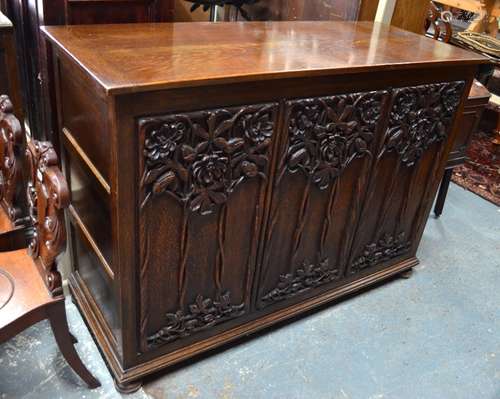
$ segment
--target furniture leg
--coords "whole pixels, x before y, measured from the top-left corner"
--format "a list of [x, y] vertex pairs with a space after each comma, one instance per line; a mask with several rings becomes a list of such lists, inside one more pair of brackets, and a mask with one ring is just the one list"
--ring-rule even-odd
[[117, 391], [123, 394], [129, 394], [133, 393], [137, 391], [141, 388], [143, 383], [142, 380], [127, 382], [123, 382], [121, 383], [115, 380], [114, 379], [114, 384]]
[[404, 279], [408, 279], [412, 276], [413, 272], [413, 268], [411, 268], [406, 270], [405, 270], [399, 274], [399, 277]]
[[446, 169], [442, 180], [440, 186], [434, 209], [434, 213], [437, 218], [442, 214], [443, 209], [450, 183], [453, 170], [451, 167], [450, 169]]
[[76, 337], [70, 332], [69, 335], [70, 333], [70, 339], [71, 337], [72, 344], [74, 344], [78, 343], [78, 341]]
[[55, 338], [61, 352], [68, 363], [71, 367], [90, 388], [97, 388], [102, 384], [90, 373], [81, 360], [73, 345], [72, 338], [67, 322], [64, 300], [61, 300], [49, 308], [48, 313], [48, 318]]
[[493, 132], [494, 136], [492, 142], [497, 150], [497, 154], [499, 152], [500, 146], [500, 107], [496, 106], [498, 107], [495, 107], [495, 111], [497, 112], [497, 119], [496, 126]]

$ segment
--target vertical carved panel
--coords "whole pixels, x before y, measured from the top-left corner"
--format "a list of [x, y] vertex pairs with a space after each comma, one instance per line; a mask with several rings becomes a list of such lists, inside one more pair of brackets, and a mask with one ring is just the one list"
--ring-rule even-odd
[[[383, 145], [378, 154], [374, 168], [372, 182], [362, 212], [362, 217], [366, 222], [360, 235], [357, 239], [358, 245], [353, 247], [349, 261], [348, 274], [355, 274], [383, 263], [408, 255], [416, 239], [415, 234], [426, 209], [433, 197], [437, 188], [429, 184], [438, 173], [439, 160], [443, 157], [444, 144], [448, 138], [454, 117], [463, 94], [464, 81], [425, 85], [395, 89], [393, 93], [392, 107]], [[424, 186], [418, 183], [423, 181], [428, 183]], [[392, 225], [387, 221], [393, 221]]]
[[5, 94], [0, 97], [0, 153], [1, 157], [0, 170], [0, 201], [10, 219], [14, 221], [21, 216], [21, 197], [24, 193], [22, 189], [22, 176], [21, 169], [22, 150], [24, 137], [20, 122], [13, 113], [13, 106], [10, 100]]
[[[140, 219], [141, 267], [140, 273], [141, 311], [140, 330], [142, 338], [142, 350], [147, 351], [164, 344], [179, 341], [222, 322], [242, 315], [247, 311], [250, 300], [250, 288], [253, 274], [264, 201], [278, 108], [277, 104], [271, 103], [167, 115], [139, 120], [141, 147], [141, 178]], [[162, 304], [158, 309], [150, 309], [148, 303]]]
[[53, 296], [62, 295], [62, 286], [61, 277], [56, 264], [56, 259], [64, 249], [66, 242], [66, 232], [64, 220], [64, 211], [69, 205], [70, 196], [67, 183], [58, 166], [58, 157], [50, 142], [32, 140], [28, 144], [25, 152], [28, 177], [26, 192], [28, 198], [29, 218], [29, 223], [34, 229], [28, 248], [30, 254], [41, 266], [46, 285]]
[[388, 91], [379, 91], [288, 101], [286, 105], [286, 118], [287, 138], [283, 147], [274, 186], [271, 214], [264, 241], [266, 245], [260, 279], [259, 308], [309, 291], [317, 287], [336, 281], [342, 277], [342, 263], [352, 237], [351, 224], [357, 220], [360, 206], [358, 202], [364, 191], [368, 172], [378, 140], [379, 121], [388, 104]]

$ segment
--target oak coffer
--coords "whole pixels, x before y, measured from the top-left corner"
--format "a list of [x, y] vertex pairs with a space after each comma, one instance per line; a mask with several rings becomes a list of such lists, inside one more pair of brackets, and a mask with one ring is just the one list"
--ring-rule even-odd
[[69, 278], [71, 291], [122, 392], [135, 390], [143, 376], [412, 268], [417, 264], [416, 252], [459, 122], [459, 117], [478, 64], [484, 62], [483, 57], [398, 29], [371, 23], [324, 22], [150, 24], [44, 27], [51, 46], [54, 77], [53, 109], [57, 110], [60, 149], [72, 196], [68, 215], [73, 272]]

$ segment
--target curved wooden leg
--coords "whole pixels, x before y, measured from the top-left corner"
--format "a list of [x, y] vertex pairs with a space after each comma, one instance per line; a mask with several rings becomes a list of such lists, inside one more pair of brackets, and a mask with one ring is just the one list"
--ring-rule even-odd
[[438, 217], [442, 214], [443, 209], [450, 183], [452, 175], [453, 169], [446, 169], [442, 180], [440, 185], [439, 190], [434, 209], [435, 216]]
[[142, 380], [127, 382], [118, 382], [115, 378], [114, 383], [115, 387], [117, 391], [123, 394], [130, 394], [135, 392], [139, 390], [142, 386]]
[[62, 300], [52, 305], [48, 310], [48, 318], [55, 338], [61, 352], [68, 363], [71, 367], [90, 388], [97, 388], [102, 384], [90, 373], [81, 360], [73, 345], [72, 338], [67, 322], [64, 300]]
[[76, 337], [70, 332], [69, 335], [70, 333], [70, 339], [71, 337], [72, 344], [74, 344], [78, 343], [78, 341]]

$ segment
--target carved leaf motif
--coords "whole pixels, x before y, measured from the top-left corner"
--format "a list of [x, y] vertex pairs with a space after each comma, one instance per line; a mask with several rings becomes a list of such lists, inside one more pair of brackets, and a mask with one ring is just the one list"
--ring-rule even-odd
[[350, 273], [354, 274], [383, 262], [400, 256], [408, 252], [411, 247], [411, 242], [406, 239], [406, 234], [403, 232], [399, 232], [396, 236], [386, 233], [377, 241], [366, 245], [361, 255], [355, 259], [350, 268]]
[[336, 267], [331, 267], [327, 258], [320, 261], [319, 264], [314, 264], [304, 261], [302, 265], [292, 274], [285, 274], [280, 276], [277, 286], [262, 297], [262, 301], [264, 305], [268, 305], [272, 303], [284, 300], [305, 292], [311, 289], [337, 280], [340, 276], [340, 270]]
[[314, 183], [321, 189], [326, 189], [349, 165], [354, 159], [372, 155], [369, 150], [380, 115], [382, 99], [388, 92], [376, 92], [360, 93], [291, 101], [287, 103], [289, 109], [288, 126], [289, 144], [286, 156], [286, 165], [289, 172], [294, 173], [300, 170], [306, 174], [311, 176]]
[[216, 207], [226, 202], [230, 193], [244, 180], [260, 177], [266, 179], [271, 139], [277, 107], [276, 103], [233, 108], [178, 114], [155, 118], [145, 118], [139, 122], [145, 137], [144, 147], [145, 167], [142, 183], [145, 198], [143, 205], [147, 203], [152, 195], [171, 194], [181, 202], [187, 203], [189, 209], [202, 215], [212, 213]]
[[165, 317], [166, 324], [158, 331], [147, 338], [148, 349], [151, 349], [176, 340], [182, 338], [189, 336], [197, 332], [204, 330], [217, 324], [240, 316], [244, 314], [244, 303], [236, 305], [231, 304], [230, 293], [226, 291], [215, 299], [205, 298], [201, 295], [197, 295], [195, 302], [188, 306], [189, 312], [179, 310], [174, 313], [168, 313]]

